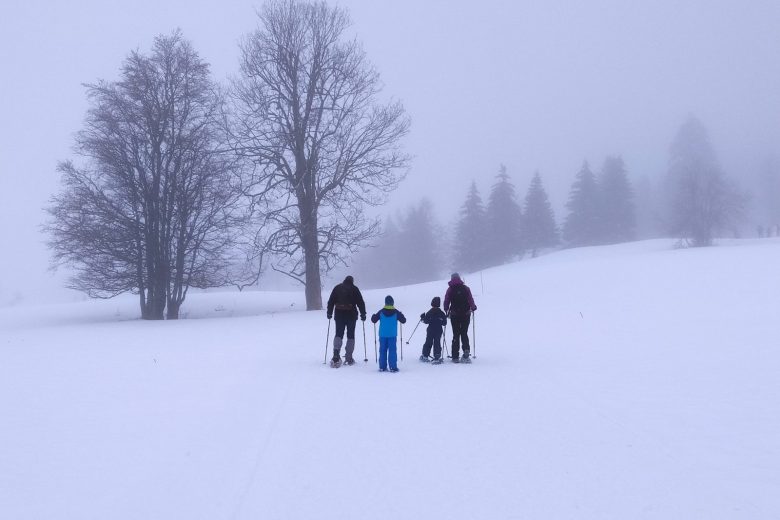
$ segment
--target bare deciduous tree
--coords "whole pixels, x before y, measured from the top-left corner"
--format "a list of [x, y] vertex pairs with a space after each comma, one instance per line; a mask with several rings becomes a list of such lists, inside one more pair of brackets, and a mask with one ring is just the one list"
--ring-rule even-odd
[[82, 168], [67, 160], [58, 167], [63, 176], [63, 190], [50, 201], [48, 230], [56, 264], [68, 264], [76, 271], [69, 285], [94, 297], [110, 297], [129, 291], [138, 293], [143, 319], [162, 319], [166, 307], [168, 319], [175, 319], [190, 287], [201, 288], [226, 285], [232, 281], [230, 269], [240, 193], [231, 182], [235, 166], [231, 157], [219, 151], [225, 143], [218, 116], [223, 99], [211, 79], [208, 66], [178, 32], [157, 38], [150, 56], [133, 51], [124, 63], [119, 81], [86, 85], [91, 104], [83, 130], [77, 135], [75, 153], [85, 159]]
[[409, 121], [400, 102], [380, 104], [376, 99], [381, 87], [378, 73], [372, 68], [358, 42], [344, 39], [350, 20], [345, 10], [319, 2], [281, 0], [268, 3], [259, 14], [260, 27], [241, 43], [241, 73], [233, 88], [233, 133], [235, 150], [254, 164], [249, 193], [264, 206], [263, 218], [269, 230], [261, 242], [265, 250], [276, 255], [277, 261], [273, 267], [305, 285], [307, 309], [321, 309], [321, 269], [327, 272], [378, 232], [378, 221], [365, 217], [364, 206], [381, 204], [404, 176], [408, 158], [399, 149], [399, 139], [408, 132]]
[[698, 119], [691, 117], [682, 126], [671, 146], [670, 163], [667, 181], [667, 190], [669, 201], [668, 223], [671, 231], [691, 246], [707, 246], [711, 245], [716, 232], [724, 229], [742, 216], [746, 201], [745, 196], [734, 183], [727, 179], [719, 167], [705, 128]]

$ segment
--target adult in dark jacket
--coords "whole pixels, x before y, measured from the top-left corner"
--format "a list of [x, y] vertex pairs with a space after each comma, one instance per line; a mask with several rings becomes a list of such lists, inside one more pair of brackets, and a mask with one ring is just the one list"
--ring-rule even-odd
[[333, 344], [333, 357], [331, 363], [332, 367], [341, 365], [340, 351], [343, 341], [345, 328], [347, 333], [347, 339], [345, 347], [345, 362], [349, 365], [354, 364], [353, 354], [355, 341], [354, 337], [355, 327], [359, 311], [362, 322], [366, 320], [366, 309], [362, 295], [358, 287], [354, 285], [353, 276], [347, 276], [342, 283], [335, 286], [332, 291], [327, 303], [327, 319], [335, 318], [336, 329]]
[[468, 330], [470, 323], [471, 313], [477, 310], [470, 288], [463, 282], [458, 273], [453, 273], [449, 282], [444, 301], [444, 311], [450, 319], [453, 333], [451, 352], [453, 362], [457, 363], [461, 361], [459, 353], [461, 342], [463, 349], [462, 361], [470, 364], [470, 347], [468, 335]]
[[441, 298], [437, 296], [431, 300], [431, 309], [426, 313], [421, 314], [420, 318], [422, 322], [428, 325], [426, 333], [426, 338], [422, 348], [422, 354], [419, 361], [427, 362], [430, 361], [431, 347], [433, 347], [433, 352], [434, 358], [432, 362], [436, 364], [442, 363], [441, 352], [441, 338], [443, 330], [446, 325], [447, 319], [445, 314], [441, 309]]

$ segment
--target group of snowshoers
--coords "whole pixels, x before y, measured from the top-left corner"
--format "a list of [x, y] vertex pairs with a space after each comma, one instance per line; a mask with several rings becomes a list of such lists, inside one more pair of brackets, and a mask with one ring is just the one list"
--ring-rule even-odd
[[[432, 299], [430, 309], [420, 315], [420, 322], [427, 324], [426, 336], [419, 361], [439, 364], [443, 363], [441, 338], [449, 318], [452, 329], [451, 360], [455, 363], [471, 363], [468, 333], [472, 313], [477, 310], [470, 288], [466, 285], [458, 273], [452, 273], [444, 298], [443, 311], [439, 295]], [[342, 283], [335, 285], [327, 302], [327, 320], [335, 319], [335, 335], [333, 341], [333, 353], [330, 366], [336, 368], [342, 366], [341, 347], [345, 346], [345, 358], [343, 362], [349, 365], [354, 365], [355, 329], [357, 320], [366, 321], [366, 307], [361, 293], [352, 276], [347, 276]], [[393, 296], [387, 295], [383, 308], [371, 316], [371, 323], [379, 323], [379, 344], [378, 363], [380, 372], [398, 372], [397, 349], [398, 323], [406, 323], [407, 319], [401, 311], [395, 308]], [[344, 334], [345, 330], [347, 339], [344, 344]]]

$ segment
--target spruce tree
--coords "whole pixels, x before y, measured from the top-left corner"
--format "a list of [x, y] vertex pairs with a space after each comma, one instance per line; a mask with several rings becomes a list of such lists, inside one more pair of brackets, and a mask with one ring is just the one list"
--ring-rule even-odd
[[461, 215], [455, 229], [454, 258], [455, 263], [452, 267], [457, 270], [472, 272], [476, 271], [486, 266], [484, 252], [486, 245], [486, 213], [476, 183], [472, 181], [467, 197], [461, 209]]
[[515, 190], [504, 165], [501, 165], [499, 173], [496, 177], [497, 181], [492, 187], [486, 212], [486, 216], [488, 227], [487, 243], [485, 253], [485, 260], [488, 265], [499, 265], [511, 259], [522, 252], [520, 225], [522, 214], [521, 209], [516, 199]]
[[416, 283], [434, 280], [440, 272], [437, 263], [439, 248], [439, 241], [435, 231], [436, 227], [430, 201], [424, 198], [420, 203], [410, 208], [403, 219], [399, 235], [400, 241], [400, 249], [395, 258], [396, 262], [402, 273], [397, 282], [402, 283]]
[[572, 186], [566, 207], [569, 211], [563, 227], [563, 238], [567, 246], [574, 247], [597, 244], [601, 234], [598, 202], [598, 188], [595, 177], [585, 160]]
[[381, 234], [371, 247], [364, 249], [355, 257], [352, 272], [361, 280], [361, 284], [366, 288], [389, 287], [434, 280], [440, 273], [440, 263], [438, 259], [441, 249], [441, 242], [438, 236], [441, 232], [435, 221], [430, 201], [424, 199], [416, 205], [411, 207], [406, 211], [386, 220]]
[[531, 251], [532, 257], [536, 257], [538, 250], [547, 247], [553, 247], [559, 243], [559, 235], [555, 220], [554, 213], [541, 179], [538, 170], [532, 180], [525, 198], [522, 224], [524, 245], [527, 249]]
[[371, 244], [355, 256], [351, 272], [360, 282], [361, 287], [369, 288], [388, 287], [395, 285], [399, 272], [396, 261], [401, 243], [400, 231], [395, 219], [388, 217], [385, 221], [379, 236], [374, 238]]
[[604, 163], [598, 184], [600, 195], [600, 243], [611, 244], [634, 240], [636, 223], [635, 207], [633, 201], [633, 191], [627, 176], [624, 163], [622, 157], [607, 157]]

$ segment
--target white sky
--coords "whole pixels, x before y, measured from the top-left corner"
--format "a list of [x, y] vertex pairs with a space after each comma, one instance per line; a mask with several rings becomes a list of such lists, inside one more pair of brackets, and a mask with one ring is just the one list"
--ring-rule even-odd
[[[415, 203], [423, 194], [433, 200], [443, 220], [450, 220], [463, 200], [468, 183], [475, 178], [485, 198], [500, 163], [505, 162], [521, 197], [534, 171], [539, 168], [556, 209], [560, 211], [574, 176], [584, 158], [598, 169], [606, 154], [622, 154], [632, 175], [657, 174], [665, 169], [668, 145], [685, 116], [693, 112], [704, 122], [728, 174], [743, 176], [780, 144], [780, 1], [669, 0], [513, 1], [340, 1], [351, 11], [355, 32], [382, 76], [389, 96], [402, 100], [414, 123], [405, 147], [415, 158], [409, 178], [392, 198], [393, 207]], [[28, 301], [47, 293], [61, 296], [60, 279], [47, 274], [48, 256], [39, 229], [47, 199], [58, 189], [57, 162], [70, 157], [74, 133], [80, 129], [87, 106], [82, 83], [114, 78], [130, 49], [148, 50], [155, 35], [180, 27], [221, 81], [237, 70], [237, 38], [256, 27], [254, 8], [259, 2], [230, 1], [214, 2], [167, 0], [49, 2], [30, 0], [5, 2], [0, 9], [0, 236], [0, 306], [20, 291]]]

